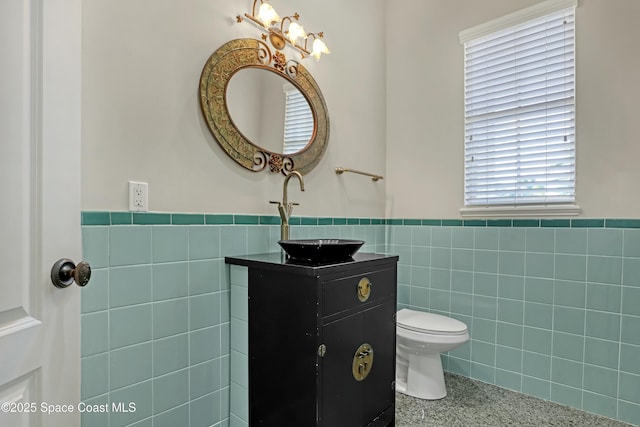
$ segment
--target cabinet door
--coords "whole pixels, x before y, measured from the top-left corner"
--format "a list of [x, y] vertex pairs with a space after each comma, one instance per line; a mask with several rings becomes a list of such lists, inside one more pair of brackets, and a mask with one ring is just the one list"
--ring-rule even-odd
[[361, 345], [364, 322], [364, 318], [360, 312], [325, 325], [322, 331], [326, 352], [321, 362], [320, 376], [322, 389], [321, 394], [320, 413], [322, 417], [320, 425], [327, 427], [360, 427], [364, 426], [362, 409], [363, 405], [363, 396], [360, 382], [355, 380], [352, 373], [352, 362], [355, 351]]
[[363, 412], [365, 424], [373, 420], [384, 410], [395, 403], [395, 391], [392, 385], [395, 378], [395, 356], [396, 352], [395, 343], [395, 323], [394, 319], [395, 309], [394, 301], [374, 307], [363, 312], [364, 327], [363, 332], [363, 341], [369, 344], [374, 352], [373, 366], [369, 374], [361, 383], [363, 387]]
[[[392, 385], [395, 375], [395, 324], [393, 320], [395, 302], [390, 301], [330, 323], [323, 328], [323, 342], [327, 346], [321, 369], [322, 399], [321, 405], [322, 425], [326, 427], [363, 427], [394, 403], [394, 392]], [[373, 362], [367, 376], [361, 381], [356, 380], [353, 371], [354, 356], [361, 345], [367, 343], [373, 350]]]
[[249, 271], [248, 304], [249, 402], [249, 417], [251, 426], [314, 426], [316, 421], [317, 345], [317, 285], [315, 279], [288, 276], [277, 272], [253, 269]]

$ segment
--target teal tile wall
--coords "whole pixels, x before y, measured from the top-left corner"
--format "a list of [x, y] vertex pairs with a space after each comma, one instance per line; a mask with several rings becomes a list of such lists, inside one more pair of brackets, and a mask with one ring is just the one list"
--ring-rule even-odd
[[[92, 266], [93, 275], [90, 285], [83, 289], [81, 322], [82, 374], [81, 394], [84, 402], [90, 404], [135, 403], [135, 412], [83, 413], [81, 422], [84, 427], [119, 426], [229, 426], [246, 425], [247, 379], [231, 382], [231, 371], [242, 373], [242, 367], [230, 361], [231, 352], [244, 352], [246, 361], [246, 329], [237, 325], [242, 312], [231, 308], [230, 294], [243, 284], [224, 263], [224, 256], [277, 251], [280, 232], [279, 218], [270, 216], [108, 212], [82, 212], [83, 256]], [[293, 218], [292, 238], [335, 237], [361, 239], [367, 242], [363, 250], [374, 252], [384, 250], [385, 234], [383, 220], [334, 218]]]
[[231, 322], [230, 387], [231, 402], [230, 411], [230, 425], [234, 427], [249, 427], [249, 381], [248, 374], [249, 370], [248, 327], [248, 268], [230, 264], [231, 306]]
[[82, 291], [82, 373], [81, 396], [86, 403], [135, 403], [135, 412], [84, 413], [81, 420], [84, 426], [123, 426], [130, 425], [179, 426], [224, 426], [229, 424], [229, 289], [221, 247], [227, 245], [222, 239], [222, 228], [228, 226], [184, 225], [189, 218], [179, 216], [176, 225], [157, 224], [166, 216], [148, 217], [140, 224], [123, 224], [124, 212], [113, 215], [116, 224], [97, 225], [86, 222], [96, 218], [85, 213], [82, 233], [85, 259], [93, 266], [92, 282]]
[[[430, 219], [292, 218], [292, 238], [342, 237], [366, 240], [363, 251], [392, 253], [400, 255], [398, 275], [399, 305], [448, 315], [466, 322], [471, 332], [470, 342], [443, 356], [445, 369], [493, 384], [634, 424], [640, 424], [640, 261], [640, 219], [472, 220]], [[82, 397], [86, 403], [136, 402], [136, 413], [84, 414], [84, 426], [167, 425], [242, 426], [243, 390], [230, 382], [230, 371], [241, 367], [231, 365], [230, 352], [235, 351], [230, 301], [233, 288], [223, 256], [278, 251], [279, 219], [273, 216], [82, 212], [84, 255], [94, 268], [91, 284], [82, 291]], [[238, 405], [237, 418], [231, 416], [235, 401]]]
[[457, 318], [469, 325], [471, 340], [442, 357], [446, 370], [506, 388], [638, 425], [640, 421], [640, 306], [640, 220], [597, 220], [505, 220], [497, 226], [492, 223], [423, 220], [419, 226], [403, 222], [389, 225], [387, 230], [388, 250], [400, 255], [398, 289], [400, 306], [429, 311]]

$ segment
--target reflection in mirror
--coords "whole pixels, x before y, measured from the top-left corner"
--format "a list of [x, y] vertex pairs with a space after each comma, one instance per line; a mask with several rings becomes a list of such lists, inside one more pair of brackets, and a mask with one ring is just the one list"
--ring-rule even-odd
[[226, 91], [226, 102], [228, 111], [235, 125], [245, 137], [256, 145], [267, 151], [284, 154], [292, 154], [302, 150], [307, 146], [313, 136], [314, 124], [312, 112], [308, 102], [299, 90], [282, 76], [264, 68], [252, 67], [246, 67], [235, 73], [229, 81]]
[[311, 109], [306, 99], [299, 90], [289, 83], [284, 86], [285, 98], [284, 142], [284, 154], [292, 154], [300, 151], [304, 149], [312, 138], [314, 129], [314, 121]]

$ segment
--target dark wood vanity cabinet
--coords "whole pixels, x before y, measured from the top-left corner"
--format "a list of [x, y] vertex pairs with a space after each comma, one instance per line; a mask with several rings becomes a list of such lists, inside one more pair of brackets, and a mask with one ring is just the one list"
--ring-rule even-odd
[[392, 426], [394, 422], [396, 276], [398, 256], [357, 253], [354, 261], [322, 266], [299, 265], [285, 262], [263, 262], [273, 256], [252, 256], [240, 258], [227, 258], [227, 262], [248, 266], [249, 364], [249, 418], [251, 426], [318, 426], [333, 427]]

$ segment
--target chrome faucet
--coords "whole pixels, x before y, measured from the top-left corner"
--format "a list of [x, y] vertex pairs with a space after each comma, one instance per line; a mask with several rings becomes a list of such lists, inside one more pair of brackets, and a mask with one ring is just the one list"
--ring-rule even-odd
[[299, 205], [299, 203], [289, 203], [288, 200], [287, 188], [289, 180], [294, 176], [296, 176], [300, 183], [300, 190], [305, 192], [304, 185], [304, 181], [301, 173], [297, 171], [292, 171], [286, 175], [283, 185], [283, 198], [282, 202], [274, 201], [270, 201], [270, 203], [278, 205], [278, 210], [281, 220], [281, 240], [289, 240], [289, 220], [294, 206]]

